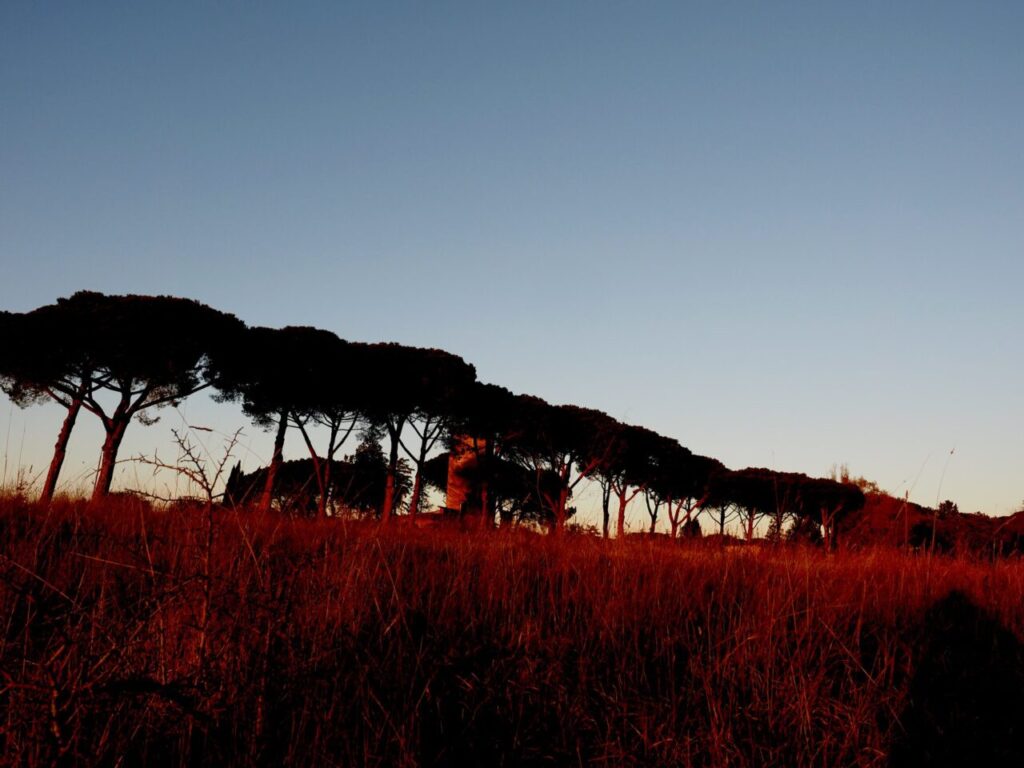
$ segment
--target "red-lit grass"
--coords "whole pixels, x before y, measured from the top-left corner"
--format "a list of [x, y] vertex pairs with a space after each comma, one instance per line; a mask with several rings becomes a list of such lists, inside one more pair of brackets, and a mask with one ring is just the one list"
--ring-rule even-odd
[[575, 535], [558, 542], [526, 533], [419, 531], [336, 521], [298, 521], [220, 510], [156, 511], [124, 501], [98, 512], [65, 500], [46, 512], [10, 499], [0, 504], [0, 620], [3, 624], [0, 761], [8, 764], [245, 765], [882, 765], [903, 731], [900, 721], [925, 640], [924, 617], [930, 606], [955, 588], [1021, 638], [1024, 634], [1024, 565], [909, 556], [891, 550], [826, 557], [815, 550], [677, 546], [664, 542], [607, 542]]

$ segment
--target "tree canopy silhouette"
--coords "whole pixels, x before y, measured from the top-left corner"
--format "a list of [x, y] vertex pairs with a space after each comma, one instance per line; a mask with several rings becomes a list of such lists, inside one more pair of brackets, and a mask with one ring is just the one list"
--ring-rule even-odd
[[420, 479], [414, 483], [414, 501], [418, 504], [422, 486], [422, 466], [428, 450], [436, 443], [453, 413], [455, 400], [472, 385], [476, 378], [475, 368], [456, 355], [437, 349], [410, 347], [392, 343], [367, 345], [365, 360], [365, 374], [372, 382], [362, 411], [369, 424], [381, 432], [388, 442], [388, 479], [381, 512], [382, 523], [388, 523], [395, 510], [395, 481], [403, 430], [411, 424], [420, 439], [419, 451], [409, 453], [416, 463], [416, 472]]
[[718, 460], [694, 454], [677, 443], [671, 443], [660, 452], [647, 491], [654, 499], [654, 503], [662, 503], [666, 506], [672, 538], [676, 537], [680, 531], [694, 530], [693, 526], [699, 526], [697, 518], [709, 502], [713, 478], [727, 470]]
[[673, 537], [708, 508], [716, 509], [720, 533], [730, 517], [740, 517], [747, 539], [753, 538], [759, 517], [770, 516], [777, 537], [787, 517], [821, 528], [826, 545], [833, 546], [838, 521], [864, 504], [863, 490], [850, 483], [758, 468], [730, 471], [714, 459], [694, 455], [676, 441], [648, 429], [621, 423], [601, 411], [573, 405], [552, 405], [540, 398], [477, 382], [473, 365], [441, 349], [349, 342], [328, 331], [310, 327], [250, 328], [233, 316], [188, 299], [163, 296], [112, 296], [84, 291], [26, 313], [0, 312], [0, 336], [5, 341], [0, 363], [0, 387], [19, 407], [50, 399], [66, 409], [41, 495], [43, 502], [52, 499], [75, 421], [83, 409], [99, 417], [105, 433], [92, 499], [108, 494], [120, 446], [132, 418], [151, 422], [150, 410], [174, 403], [212, 384], [220, 400], [239, 402], [245, 414], [263, 428], [275, 428], [272, 458], [261, 479], [260, 508], [270, 509], [289, 425], [301, 434], [314, 473], [317, 513], [324, 515], [336, 494], [332, 474], [341, 466], [336, 457], [350, 434], [358, 429], [366, 445], [386, 442], [379, 515], [385, 523], [394, 515], [403, 494], [400, 451], [405, 451], [415, 472], [409, 504], [410, 516], [420, 509], [425, 485], [438, 486], [437, 465], [429, 460], [443, 446], [449, 448], [445, 483], [449, 504], [479, 513], [484, 520], [536, 519], [560, 534], [572, 512], [567, 503], [582, 480], [593, 477], [603, 486], [604, 535], [609, 536], [609, 505], [613, 493], [618, 502], [617, 535], [624, 536], [626, 506], [643, 492], [654, 533], [661, 508], [667, 509]]
[[71, 321], [67, 307], [59, 303], [39, 308], [27, 314], [3, 313], [0, 317], [0, 335], [3, 339], [4, 352], [0, 359], [0, 387], [20, 408], [49, 400], [60, 404], [66, 410], [40, 496], [40, 503], [48, 505], [54, 494], [70, 438], [85, 398], [99, 386], [95, 381], [95, 370], [78, 335], [82, 325]]
[[[290, 424], [300, 431], [311, 457], [319, 490], [319, 511], [325, 513], [332, 460], [355, 426], [366, 397], [362, 369], [365, 355], [364, 346], [348, 343], [329, 331], [303, 326], [288, 326], [280, 329], [261, 327], [248, 328], [234, 346], [224, 349], [212, 362], [213, 379], [222, 399], [240, 402], [244, 413], [263, 429], [276, 428], [272, 457], [266, 473], [259, 505], [265, 512], [270, 508], [276, 476], [282, 463], [287, 428]], [[321, 456], [313, 444], [310, 431], [313, 424], [327, 428], [328, 437], [326, 448]]]
[[20, 405], [48, 397], [67, 409], [43, 492], [44, 501], [52, 496], [71, 432], [80, 409], [85, 409], [100, 418], [105, 434], [100, 463], [92, 495], [95, 501], [109, 493], [118, 451], [129, 423], [136, 417], [149, 421], [148, 410], [177, 402], [207, 386], [207, 361], [218, 346], [229, 343], [244, 325], [234, 317], [189, 299], [164, 296], [112, 296], [84, 291], [23, 315], [16, 323], [20, 340], [2, 362], [4, 389]]
[[605, 481], [618, 502], [616, 533], [620, 537], [625, 535], [625, 516], [628, 503], [646, 489], [655, 477], [656, 469], [663, 456], [673, 447], [686, 451], [678, 443], [643, 427], [622, 424], [608, 416], [594, 422], [595, 430], [587, 442], [587, 461], [595, 462], [595, 473]]
[[[613, 420], [601, 411], [570, 405], [551, 405], [537, 397], [521, 395], [516, 398], [513, 416], [515, 422], [513, 447], [515, 454], [535, 472], [539, 494], [550, 514], [551, 532], [557, 535], [564, 531], [567, 516], [567, 503], [577, 485], [599, 467], [608, 448], [608, 435], [612, 428]], [[543, 479], [548, 471], [558, 478], [557, 492], [544, 488]]]

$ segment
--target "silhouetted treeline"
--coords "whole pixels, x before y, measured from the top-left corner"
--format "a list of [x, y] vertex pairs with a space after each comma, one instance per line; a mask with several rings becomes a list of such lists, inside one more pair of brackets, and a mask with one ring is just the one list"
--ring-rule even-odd
[[[642, 494], [653, 534], [661, 514], [668, 519], [672, 536], [699, 530], [698, 517], [705, 514], [720, 534], [736, 523], [751, 540], [760, 521], [769, 520], [769, 538], [780, 538], [784, 531], [816, 531], [830, 548], [840, 523], [864, 505], [865, 496], [855, 484], [757, 468], [731, 471], [715, 459], [696, 455], [672, 438], [579, 405], [552, 405], [540, 398], [478, 381], [473, 366], [452, 353], [388, 343], [371, 344], [345, 340], [330, 331], [307, 327], [250, 327], [234, 316], [184, 298], [80, 292], [26, 313], [0, 313], [0, 386], [20, 406], [51, 400], [67, 410], [41, 494], [43, 504], [53, 497], [70, 435], [82, 410], [101, 420], [105, 437], [91, 498], [98, 501], [109, 493], [120, 444], [133, 417], [148, 422], [154, 410], [211, 387], [217, 400], [236, 402], [254, 423], [275, 433], [270, 465], [249, 476], [242, 497], [264, 510], [282, 505], [296, 479], [282, 475], [284, 444], [289, 433], [299, 436], [309, 456], [302, 505], [323, 516], [338, 508], [370, 510], [387, 523], [403, 505], [411, 517], [420, 514], [428, 487], [441, 489], [458, 512], [479, 515], [485, 524], [538, 521], [558, 535], [574, 512], [571, 500], [584, 479], [601, 485], [603, 533], [624, 534], [627, 505]], [[365, 460], [369, 445], [382, 445], [373, 468], [379, 474], [355, 502], [340, 489], [353, 482], [356, 454], [341, 462], [342, 448], [358, 440]], [[239, 499], [240, 469], [229, 486], [228, 497]]]

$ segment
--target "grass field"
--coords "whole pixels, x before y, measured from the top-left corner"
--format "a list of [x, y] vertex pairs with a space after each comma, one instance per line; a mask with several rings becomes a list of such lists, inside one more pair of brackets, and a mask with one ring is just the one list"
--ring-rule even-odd
[[580, 535], [557, 541], [527, 533], [421, 531], [334, 520], [301, 521], [221, 509], [157, 510], [122, 500], [99, 512], [65, 499], [46, 512], [13, 497], [0, 501], [0, 762], [12, 765], [289, 765], [304, 766], [551, 765], [808, 766], [861, 765], [1021, 765], [1024, 712], [1024, 563], [922, 557], [889, 550], [825, 555], [818, 550], [643, 541], [607, 542]]

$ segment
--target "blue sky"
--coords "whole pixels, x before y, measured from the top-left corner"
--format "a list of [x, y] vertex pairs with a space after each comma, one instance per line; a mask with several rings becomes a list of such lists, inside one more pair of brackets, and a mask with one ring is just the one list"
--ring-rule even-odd
[[[923, 503], [951, 497], [965, 509], [1005, 515], [1024, 500], [1024, 305], [1018, 297], [1024, 280], [1024, 6], [1018, 3], [218, 3], [5, 3], [0, 11], [0, 307], [23, 311], [79, 289], [185, 295], [235, 313], [253, 325], [316, 324], [350, 338], [443, 347], [476, 364], [481, 378], [558, 402], [576, 402], [658, 430], [733, 467], [756, 465], [823, 475], [836, 462]], [[43, 465], [55, 435], [58, 409], [19, 410], [0, 400], [0, 434], [8, 464]], [[229, 433], [246, 422], [236, 410], [197, 399], [186, 413]], [[167, 450], [172, 413], [158, 427], [133, 426], [126, 453]], [[100, 440], [94, 426], [83, 422], [71, 464], [87, 473]], [[247, 427], [253, 461], [269, 453], [270, 437]]]

